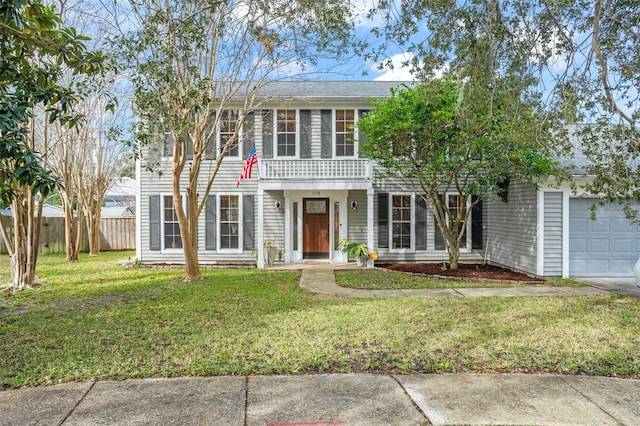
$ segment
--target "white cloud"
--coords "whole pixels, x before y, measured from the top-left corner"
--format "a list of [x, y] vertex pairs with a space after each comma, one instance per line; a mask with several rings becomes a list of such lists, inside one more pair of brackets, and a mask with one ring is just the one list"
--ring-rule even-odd
[[374, 81], [413, 81], [414, 77], [411, 73], [411, 62], [415, 56], [411, 53], [406, 52], [393, 55], [392, 57], [384, 61], [384, 63], [390, 63], [391, 67], [386, 67], [383, 71], [377, 69], [377, 65], [371, 68], [371, 72], [378, 73], [383, 72], [374, 78]]

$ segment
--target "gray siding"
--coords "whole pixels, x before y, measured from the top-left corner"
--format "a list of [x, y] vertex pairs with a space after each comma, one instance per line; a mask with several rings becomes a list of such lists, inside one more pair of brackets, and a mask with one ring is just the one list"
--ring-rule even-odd
[[[270, 241], [280, 246], [284, 246], [285, 241], [285, 205], [283, 191], [265, 191], [264, 196], [264, 208], [263, 212], [264, 216], [264, 241]], [[280, 202], [281, 206], [279, 210], [275, 208], [276, 201]], [[257, 233], [256, 235], [256, 242], [257, 240]]]
[[517, 182], [511, 182], [508, 191], [508, 203], [498, 200], [488, 201], [485, 220], [487, 238], [485, 246], [487, 260], [494, 263], [535, 275], [537, 271], [537, 192], [533, 187]]
[[[366, 191], [350, 191], [348, 198], [348, 240], [364, 243], [367, 243], [367, 196]], [[351, 209], [351, 201], [356, 201], [358, 205], [355, 211]]]
[[544, 192], [544, 270], [543, 272], [545, 276], [562, 276], [562, 255], [563, 247], [562, 240], [563, 192]]

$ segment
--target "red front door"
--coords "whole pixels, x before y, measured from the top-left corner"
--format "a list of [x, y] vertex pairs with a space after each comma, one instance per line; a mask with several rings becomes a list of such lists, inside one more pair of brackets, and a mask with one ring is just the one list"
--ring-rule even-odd
[[329, 259], [329, 199], [303, 199], [303, 259]]

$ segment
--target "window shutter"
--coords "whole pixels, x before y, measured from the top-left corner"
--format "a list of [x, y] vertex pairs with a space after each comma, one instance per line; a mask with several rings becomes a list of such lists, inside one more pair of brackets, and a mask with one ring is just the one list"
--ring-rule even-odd
[[[444, 250], [445, 248], [445, 244], [443, 235], [434, 216], [434, 231], [435, 249], [438, 250]], [[445, 199], [444, 195], [440, 195], [440, 199]]]
[[262, 110], [262, 158], [269, 159], [273, 158], [273, 141], [274, 137], [273, 120], [273, 110]]
[[194, 151], [193, 141], [190, 135], [187, 133], [185, 136], [186, 140], [187, 158], [187, 160], [191, 160], [193, 159]]
[[[358, 133], [358, 137], [359, 147], [366, 143], [367, 139], [366, 134], [365, 134], [359, 130]], [[370, 110], [359, 110], [358, 113], [358, 119], [359, 119], [363, 118], [366, 114], [370, 112]], [[367, 157], [363, 154], [359, 152], [358, 154], [359, 158], [365, 158]]]
[[[471, 218], [471, 229], [472, 249], [483, 249], [483, 203], [484, 202], [480, 201], [472, 207]], [[477, 200], [477, 196], [472, 196], [472, 203]]]
[[321, 110], [321, 158], [332, 158], [332, 110]]
[[149, 250], [160, 250], [161, 246], [160, 209], [160, 195], [149, 195]]
[[255, 116], [254, 112], [248, 112], [244, 120], [243, 125], [242, 138], [243, 136], [241, 157], [245, 160], [254, 145], [255, 138], [253, 133]]
[[209, 116], [206, 129], [204, 137], [210, 137], [210, 140], [205, 149], [205, 158], [208, 160], [212, 160], [216, 158], [217, 152], [216, 154], [218, 139], [218, 129], [213, 128], [215, 121], [216, 117], [216, 113], [215, 111]]
[[416, 199], [415, 230], [415, 238], [416, 250], [426, 250], [427, 246], [426, 229], [426, 212], [427, 208], [425, 200], [421, 197], [416, 195]]
[[243, 250], [251, 250], [255, 247], [254, 238], [254, 195], [243, 195]]
[[389, 203], [388, 201], [389, 197], [388, 193], [378, 193], [378, 248], [389, 248]]
[[205, 205], [205, 250], [216, 250], [216, 225], [217, 227], [216, 218], [216, 194], [210, 194], [207, 198]]
[[299, 115], [300, 113], [300, 158], [307, 159], [312, 158], [311, 151], [311, 110], [300, 110]]

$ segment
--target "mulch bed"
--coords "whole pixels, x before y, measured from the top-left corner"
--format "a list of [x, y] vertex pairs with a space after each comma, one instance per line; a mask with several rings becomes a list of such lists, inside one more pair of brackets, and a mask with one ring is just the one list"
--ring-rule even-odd
[[459, 264], [459, 268], [454, 270], [450, 269], [448, 264], [446, 264], [447, 268], [443, 270], [443, 262], [438, 263], [400, 263], [376, 264], [376, 267], [382, 268], [393, 271], [453, 280], [489, 281], [496, 282], [519, 282], [531, 284], [541, 283], [544, 281], [539, 278], [534, 277], [497, 266], [488, 264]]

